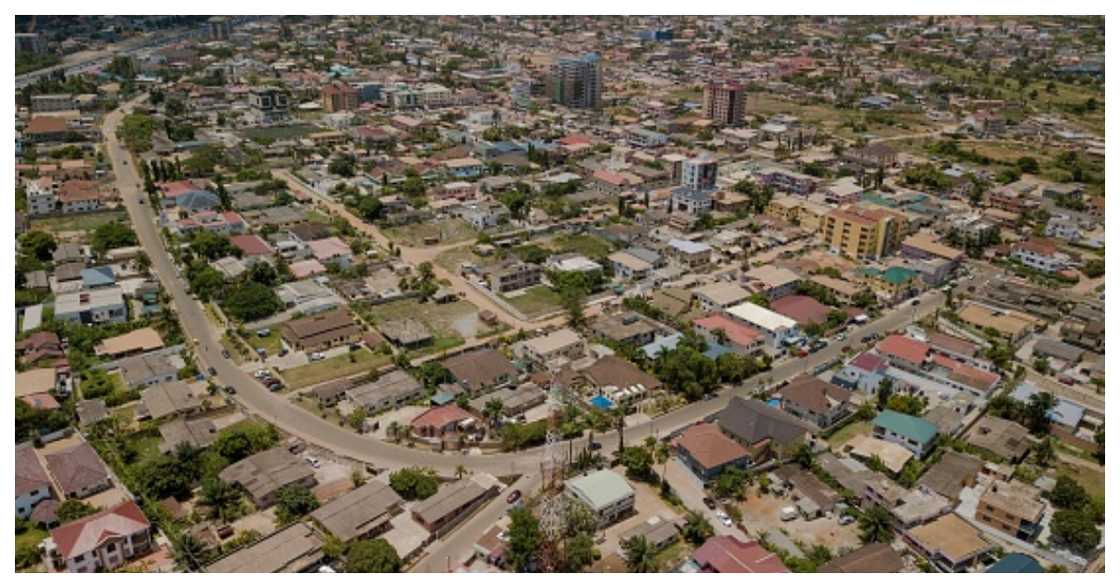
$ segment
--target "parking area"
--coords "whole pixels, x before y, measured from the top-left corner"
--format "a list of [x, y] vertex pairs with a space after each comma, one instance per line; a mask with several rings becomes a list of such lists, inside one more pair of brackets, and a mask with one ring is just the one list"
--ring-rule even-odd
[[754, 534], [765, 531], [782, 532], [790, 538], [806, 546], [823, 545], [835, 553], [840, 550], [860, 548], [861, 543], [857, 524], [840, 525], [836, 516], [825, 516], [809, 521], [800, 516], [790, 521], [781, 521], [781, 514], [782, 507], [793, 506], [793, 501], [788, 497], [778, 497], [771, 494], [760, 495], [755, 492], [749, 492], [746, 500], [742, 501], [738, 504], [743, 516], [743, 525]]

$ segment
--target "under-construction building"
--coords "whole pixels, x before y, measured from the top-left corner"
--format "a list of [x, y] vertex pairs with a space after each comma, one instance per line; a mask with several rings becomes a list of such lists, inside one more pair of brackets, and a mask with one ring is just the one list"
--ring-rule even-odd
[[739, 82], [725, 81], [706, 84], [703, 97], [704, 117], [721, 126], [740, 126], [745, 116], [746, 106], [746, 92], [743, 86]]
[[602, 73], [600, 56], [595, 53], [588, 53], [578, 57], [559, 57], [552, 64], [549, 76], [549, 91], [552, 102], [571, 108], [601, 108]]

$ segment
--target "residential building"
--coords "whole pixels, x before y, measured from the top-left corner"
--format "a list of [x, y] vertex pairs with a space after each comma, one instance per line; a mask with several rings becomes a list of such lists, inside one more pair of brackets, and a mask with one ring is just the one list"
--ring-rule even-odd
[[403, 499], [390, 487], [377, 479], [371, 479], [354, 489], [311, 512], [310, 517], [335, 537], [344, 542], [377, 536], [390, 528], [390, 520], [400, 512]]
[[772, 301], [777, 299], [796, 294], [801, 280], [797, 274], [786, 268], [768, 264], [752, 268], [741, 276], [741, 280], [750, 292], [760, 294]]
[[499, 491], [499, 481], [489, 474], [481, 473], [455, 482], [443, 485], [436, 494], [422, 501], [411, 509], [413, 518], [428, 531], [439, 535], [443, 531], [452, 527], [486, 502], [497, 495]]
[[1037, 537], [1042, 528], [1042, 521], [1045, 509], [1044, 505], [1041, 501], [1041, 489], [1013, 479], [1008, 481], [994, 481], [980, 498], [976, 508], [976, 519], [982, 523], [1021, 540], [1032, 541]]
[[333, 113], [343, 111], [355, 111], [359, 108], [360, 98], [358, 89], [346, 83], [339, 81], [334, 81], [323, 86], [320, 90], [320, 96], [323, 110], [328, 113]]
[[356, 324], [347, 311], [342, 308], [328, 313], [305, 317], [284, 323], [280, 329], [282, 338], [296, 350], [312, 352], [325, 350], [344, 345], [356, 343], [360, 340], [363, 331], [360, 325]]
[[51, 178], [45, 176], [37, 179], [28, 181], [24, 184], [27, 202], [27, 213], [31, 216], [41, 216], [55, 213], [58, 209], [58, 202], [57, 187]]
[[693, 326], [698, 333], [703, 335], [710, 345], [716, 345], [725, 346], [735, 353], [743, 355], [750, 355], [761, 350], [766, 343], [766, 337], [761, 331], [734, 320], [723, 314], [713, 314], [699, 318], [693, 320]]
[[548, 82], [548, 91], [552, 102], [571, 108], [586, 108], [597, 109], [601, 107], [602, 81], [602, 66], [600, 56], [595, 53], [588, 53], [578, 57], [561, 57], [556, 59], [551, 66]]
[[324, 557], [322, 549], [325, 543], [319, 532], [310, 523], [300, 522], [281, 529], [248, 546], [221, 558], [208, 565], [204, 570], [208, 573], [294, 573], [307, 571], [315, 567]]
[[580, 335], [570, 328], [565, 327], [525, 341], [518, 345], [515, 353], [519, 353], [520, 357], [538, 366], [553, 367], [559, 367], [571, 360], [578, 359], [584, 355], [585, 351], [584, 341]]
[[669, 241], [669, 255], [681, 265], [690, 270], [696, 270], [711, 263], [712, 250], [710, 246], [704, 243], [680, 239], [673, 239]]
[[16, 446], [15, 457], [15, 494], [16, 516], [20, 518], [26, 518], [30, 516], [36, 505], [52, 497], [52, 487], [51, 480], [37, 454], [33, 445], [29, 441]]
[[979, 532], [956, 513], [944, 515], [933, 521], [911, 529], [904, 533], [903, 538], [909, 546], [924, 557], [940, 570], [948, 572], [962, 572], [979, 563], [982, 557], [992, 549], [992, 545], [985, 541]]
[[931, 451], [935, 443], [938, 433], [936, 426], [923, 419], [888, 409], [881, 412], [873, 421], [873, 433], [875, 438], [887, 440], [905, 447], [920, 459]]
[[750, 456], [746, 449], [723, 433], [715, 423], [701, 423], [690, 426], [672, 441], [672, 445], [681, 461], [703, 481], [710, 482], [719, 476], [726, 468], [735, 467], [746, 470], [751, 464]]
[[303, 459], [289, 451], [287, 447], [279, 446], [249, 456], [225, 468], [218, 475], [225, 482], [237, 485], [247, 492], [258, 508], [263, 509], [272, 505], [281, 489], [293, 485], [298, 485], [310, 488], [316, 484], [315, 472]]
[[514, 261], [507, 261], [488, 266], [482, 270], [482, 274], [486, 279], [492, 291], [502, 293], [528, 288], [539, 284], [542, 276], [542, 270], [539, 265]]
[[60, 495], [60, 500], [85, 498], [111, 488], [113, 484], [106, 466], [96, 451], [89, 443], [82, 439], [79, 443], [45, 455], [46, 466]]
[[907, 223], [905, 215], [881, 209], [856, 206], [849, 207], [835, 209], [823, 217], [820, 227], [820, 237], [833, 251], [854, 259], [877, 259], [890, 254], [898, 248]]
[[809, 430], [805, 423], [796, 417], [757, 399], [735, 396], [724, 409], [715, 415], [715, 420], [722, 432], [745, 447], [750, 455], [752, 466], [764, 463], [774, 457], [782, 458], [791, 456], [796, 448], [810, 439]]
[[1072, 258], [1067, 254], [1061, 251], [1051, 242], [1038, 239], [1033, 239], [1014, 244], [1011, 248], [1011, 258], [1035, 270], [1047, 273], [1055, 273], [1068, 269], [1074, 265]]
[[733, 282], [725, 282], [719, 281], [692, 289], [693, 297], [699, 302], [700, 308], [706, 312], [717, 312], [747, 301], [752, 294]]
[[444, 360], [441, 364], [451, 373], [457, 383], [463, 387], [470, 394], [477, 394], [487, 389], [510, 384], [515, 381], [518, 375], [518, 370], [503, 354], [496, 350], [489, 348], [482, 348], [466, 352]]
[[746, 91], [742, 84], [732, 81], [724, 81], [720, 82], [711, 82], [705, 85], [703, 99], [703, 114], [705, 118], [714, 121], [717, 125], [734, 127], [742, 125], [746, 112]]
[[766, 344], [771, 350], [776, 351], [780, 350], [786, 341], [794, 340], [800, 337], [800, 331], [795, 320], [750, 302], [746, 302], [724, 310], [726, 314], [732, 319], [757, 330], [765, 336]]
[[781, 396], [782, 409], [808, 422], [821, 429], [827, 429], [840, 421], [849, 414], [851, 407], [851, 392], [825, 381], [807, 375], [798, 378], [778, 391]]
[[146, 355], [135, 356], [120, 360], [117, 364], [118, 370], [126, 385], [130, 388], [139, 388], [156, 385], [162, 382], [171, 382], [177, 379], [179, 367], [169, 360], [169, 355], [154, 353]]
[[390, 408], [397, 407], [416, 400], [426, 392], [424, 386], [407, 372], [403, 370], [393, 370], [381, 376], [375, 381], [347, 389], [344, 394], [354, 404], [364, 407], [371, 415]]
[[564, 486], [566, 495], [584, 504], [595, 514], [600, 528], [608, 526], [632, 513], [635, 503], [635, 492], [624, 477], [610, 470], [601, 470], [566, 480]]
[[890, 544], [874, 542], [865, 544], [859, 548], [834, 558], [816, 570], [820, 573], [896, 573], [904, 571], [905, 562], [899, 553], [894, 550]]
[[142, 391], [139, 405], [136, 410], [136, 419], [141, 420], [149, 419], [158, 420], [171, 415], [191, 416], [202, 411], [206, 390], [198, 383], [190, 383], [183, 381], [158, 382]]
[[249, 104], [256, 117], [260, 122], [269, 124], [283, 121], [289, 118], [290, 97], [286, 91], [278, 87], [256, 87], [249, 90]]
[[124, 300], [123, 291], [118, 285], [94, 290], [84, 290], [59, 294], [55, 301], [55, 316], [57, 320], [80, 322], [84, 324], [122, 323], [127, 321], [127, 307]]
[[41, 545], [49, 569], [56, 572], [93, 572], [114, 570], [134, 559], [152, 551], [155, 546], [151, 524], [135, 501], [128, 500], [110, 508], [52, 529], [50, 535]]
[[756, 541], [742, 541], [731, 535], [717, 535], [707, 539], [705, 543], [693, 553], [692, 558], [683, 566], [681, 571], [717, 573], [784, 573], [789, 572], [778, 555], [769, 551]]

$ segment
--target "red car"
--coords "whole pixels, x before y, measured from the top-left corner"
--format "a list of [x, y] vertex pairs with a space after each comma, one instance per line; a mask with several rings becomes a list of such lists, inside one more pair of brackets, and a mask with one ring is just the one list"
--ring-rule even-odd
[[514, 504], [521, 498], [522, 494], [520, 490], [514, 490], [507, 498], [507, 504]]

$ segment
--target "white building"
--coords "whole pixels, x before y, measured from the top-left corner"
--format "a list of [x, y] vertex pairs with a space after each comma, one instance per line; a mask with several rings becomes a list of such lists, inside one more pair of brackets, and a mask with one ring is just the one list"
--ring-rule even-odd
[[567, 480], [564, 485], [566, 495], [585, 504], [596, 514], [600, 527], [605, 527], [620, 519], [633, 510], [635, 502], [635, 491], [621, 475], [609, 470], [600, 470], [595, 472]]
[[731, 318], [758, 330], [762, 332], [766, 338], [767, 345], [774, 349], [778, 349], [784, 340], [797, 337], [800, 333], [795, 320], [750, 302], [746, 302], [729, 308], [725, 311]]
[[27, 201], [27, 211], [30, 216], [40, 216], [56, 212], [58, 200], [55, 186], [50, 177], [42, 177], [36, 180], [28, 181], [25, 185], [25, 189]]
[[127, 309], [124, 299], [123, 290], [118, 286], [110, 286], [103, 288], [60, 294], [55, 301], [55, 316], [58, 320], [75, 321], [85, 324], [120, 323], [127, 321]]

